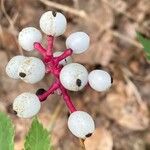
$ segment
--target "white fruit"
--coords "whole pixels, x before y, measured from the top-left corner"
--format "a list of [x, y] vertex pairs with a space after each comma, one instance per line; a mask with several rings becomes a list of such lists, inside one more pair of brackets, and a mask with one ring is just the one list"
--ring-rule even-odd
[[35, 94], [29, 93], [22, 93], [22, 94], [16, 97], [13, 104], [13, 109], [17, 114], [17, 116], [24, 118], [30, 118], [37, 114], [39, 111], [41, 107], [41, 104], [38, 98]]
[[[72, 62], [72, 58], [69, 56], [67, 57], [58, 63], [64, 66], [67, 64], [71, 63]], [[60, 56], [60, 55], [64, 53], [62, 52], [54, 52], [53, 56], [56, 57]]]
[[22, 29], [22, 30], [19, 34], [18, 38], [19, 44], [23, 49], [27, 51], [31, 51], [34, 50], [34, 43], [37, 42], [41, 42], [42, 38], [42, 36], [41, 32], [37, 29], [33, 27], [29, 27]]
[[28, 83], [29, 83], [33, 84], [38, 82], [43, 79], [43, 78], [45, 74], [45, 66], [43, 62], [38, 58], [34, 57], [26, 57], [24, 61], [21, 64], [18, 71], [18, 74], [22, 80]]
[[74, 32], [76, 33], [72, 33], [71, 36], [70, 34], [66, 41], [66, 46], [67, 48], [71, 48], [73, 51], [73, 53], [78, 54], [82, 53], [88, 49], [89, 47], [90, 39], [88, 35], [86, 33], [82, 32]]
[[87, 83], [88, 79], [88, 73], [86, 69], [83, 65], [76, 63], [71, 63], [63, 67], [60, 73], [60, 80], [62, 85], [67, 89], [73, 91], [78, 91], [84, 88], [84, 87]]
[[108, 87], [109, 89], [112, 83], [112, 79], [110, 75], [105, 71], [101, 70], [94, 70], [90, 72], [88, 78], [89, 83], [92, 88], [97, 91], [104, 91], [108, 89]]
[[95, 130], [95, 126], [94, 122], [92, 118], [88, 113], [81, 111], [77, 111], [73, 112], [69, 117], [68, 122], [68, 127], [69, 129], [72, 133], [73, 134], [79, 138], [81, 138], [85, 139], [85, 138], [90, 136], [94, 131]]
[[11, 59], [8, 63], [6, 67], [6, 72], [8, 76], [15, 79], [19, 79], [18, 73], [18, 69], [19, 69], [21, 63], [24, 61], [25, 57], [20, 55], [19, 55], [17, 56], [16, 56], [12, 58]]
[[66, 19], [64, 15], [58, 12], [50, 11], [45, 12], [41, 17], [40, 20], [40, 27], [41, 29], [45, 34], [54, 36], [58, 36], [62, 35], [65, 31], [66, 29], [67, 23]]

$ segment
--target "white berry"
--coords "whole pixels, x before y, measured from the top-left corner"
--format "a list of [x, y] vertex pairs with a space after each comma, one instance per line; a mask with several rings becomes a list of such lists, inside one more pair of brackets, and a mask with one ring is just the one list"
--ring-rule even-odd
[[38, 98], [35, 94], [29, 93], [25, 92], [27, 93], [23, 93], [15, 98], [13, 105], [13, 109], [17, 114], [17, 116], [24, 118], [30, 118], [37, 114], [39, 111], [41, 107], [41, 104]]
[[69, 129], [72, 133], [73, 134], [79, 138], [83, 138], [84, 139], [89, 136], [93, 133], [95, 129], [95, 125], [93, 120], [91, 116], [87, 113], [82, 111], [77, 111], [73, 112], [69, 117], [68, 122], [68, 127]]
[[18, 73], [18, 69], [19, 69], [21, 63], [24, 61], [25, 57], [20, 55], [19, 55], [17, 56], [16, 56], [12, 58], [11, 59], [8, 63], [6, 67], [6, 72], [8, 76], [15, 79], [19, 79]]
[[104, 91], [108, 89], [108, 87], [109, 89], [112, 83], [112, 79], [110, 75], [105, 71], [101, 70], [94, 70], [90, 72], [88, 78], [89, 83], [91, 87], [95, 90], [101, 92], [99, 91]]
[[41, 16], [40, 21], [40, 27], [41, 29], [45, 34], [54, 36], [58, 36], [62, 35], [65, 31], [66, 29], [67, 23], [66, 19], [64, 15], [58, 12], [53, 11], [49, 11], [47, 12], [46, 12]]
[[72, 33], [71, 36], [70, 34], [66, 41], [66, 46], [67, 48], [71, 48], [73, 51], [73, 53], [78, 54], [82, 53], [88, 49], [89, 47], [90, 39], [88, 35], [86, 33], [82, 32], [74, 32], [76, 33]]
[[43, 78], [45, 74], [45, 66], [43, 62], [38, 58], [34, 57], [27, 57], [21, 64], [18, 71], [18, 74], [22, 80], [28, 83], [29, 83], [33, 84], [38, 82], [43, 79]]
[[[66, 66], [64, 65], [68, 64], [72, 62], [72, 58], [69, 56], [67, 57], [58, 63], [61, 65]], [[64, 53], [62, 52], [61, 52], [57, 51], [59, 52], [54, 52], [53, 56], [54, 54], [54, 57], [57, 57], [61, 55], [62, 54]]]
[[83, 89], [83, 87], [87, 84], [88, 78], [88, 73], [86, 69], [83, 65], [76, 63], [71, 63], [63, 67], [60, 73], [60, 80], [62, 85], [67, 89], [73, 91], [78, 91], [82, 89]]
[[41, 42], [42, 38], [42, 36], [41, 32], [37, 29], [33, 27], [26, 27], [28, 28], [24, 28], [19, 34], [18, 38], [19, 44], [23, 49], [27, 51], [31, 51], [34, 50], [34, 43], [37, 42]]

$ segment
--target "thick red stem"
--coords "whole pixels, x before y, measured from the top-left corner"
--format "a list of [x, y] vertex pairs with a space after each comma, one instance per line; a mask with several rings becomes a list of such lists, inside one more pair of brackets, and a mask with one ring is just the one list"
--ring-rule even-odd
[[54, 37], [52, 36], [48, 36], [47, 42], [48, 42], [47, 54], [48, 56], [52, 56], [53, 52], [52, 54], [53, 47]]
[[48, 73], [52, 73], [56, 79], [56, 80], [48, 90], [42, 94], [38, 96], [38, 97], [41, 102], [47, 99], [48, 96], [54, 93], [55, 90], [60, 89], [64, 100], [67, 106], [71, 113], [77, 110], [72, 102], [67, 90], [63, 87], [59, 79], [59, 75], [62, 68], [63, 67], [59, 65], [60, 60], [61, 61], [72, 54], [72, 50], [70, 49], [66, 49], [63, 53], [63, 54], [57, 57], [53, 57], [53, 51], [52, 53], [54, 38], [53, 36], [48, 36], [48, 47], [46, 51], [45, 47], [44, 49], [41, 44], [37, 42], [34, 43], [34, 48], [44, 57], [43, 61], [45, 64], [46, 68], [46, 72]]
[[60, 87], [62, 94], [64, 100], [71, 113], [75, 112], [76, 110], [76, 109], [73, 103], [72, 102], [67, 90], [61, 85], [60, 86]]
[[46, 99], [49, 95], [54, 93], [55, 90], [59, 88], [59, 84], [60, 83], [56, 82], [54, 83], [53, 83], [51, 87], [45, 92], [43, 94], [38, 96], [38, 97], [41, 102], [45, 100], [46, 100]]
[[67, 49], [63, 52], [64, 53], [57, 57], [54, 57], [54, 60], [57, 65], [60, 61], [61, 61], [69, 56], [71, 56], [73, 51], [71, 50], [73, 49]]
[[36, 42], [34, 44], [34, 48], [43, 56], [45, 57], [46, 53], [46, 49], [44, 49], [40, 43]]

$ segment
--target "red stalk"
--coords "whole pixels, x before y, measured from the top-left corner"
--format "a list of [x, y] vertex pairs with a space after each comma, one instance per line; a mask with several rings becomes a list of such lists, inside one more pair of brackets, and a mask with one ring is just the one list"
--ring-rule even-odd
[[52, 53], [53, 48], [54, 38], [53, 36], [48, 36], [47, 43], [48, 43], [48, 47], [46, 51], [45, 47], [44, 49], [41, 44], [37, 42], [34, 45], [34, 47], [43, 57], [44, 58], [43, 61], [46, 67], [46, 72], [48, 73], [52, 73], [56, 79], [56, 80], [50, 87], [47, 91], [42, 94], [38, 96], [40, 101], [42, 102], [42, 101], [46, 100], [46, 99], [49, 95], [53, 94], [55, 90], [60, 89], [64, 100], [68, 108], [71, 113], [77, 110], [72, 102], [67, 90], [62, 85], [59, 79], [59, 75], [62, 68], [63, 67], [59, 65], [59, 62], [66, 58], [67, 57], [72, 55], [72, 50], [70, 49], [66, 49], [63, 53], [63, 54], [57, 57], [53, 57], [53, 51]]

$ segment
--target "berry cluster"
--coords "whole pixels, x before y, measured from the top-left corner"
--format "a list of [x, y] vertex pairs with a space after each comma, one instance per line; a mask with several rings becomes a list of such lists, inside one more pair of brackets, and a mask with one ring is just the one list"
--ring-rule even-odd
[[76, 136], [83, 139], [90, 136], [94, 132], [95, 126], [94, 122], [92, 118], [88, 113], [81, 111], [77, 111], [70, 98], [68, 94], [68, 90], [73, 91], [77, 91], [81, 90], [89, 83], [90, 86], [97, 91], [102, 91], [106, 90], [111, 86], [112, 82], [111, 76], [105, 71], [101, 70], [94, 70], [88, 74], [87, 69], [82, 65], [78, 63], [71, 63], [72, 59], [71, 58], [72, 53], [76, 54], [80, 54], [88, 49], [90, 40], [88, 35], [83, 32], [77, 32], [73, 33], [68, 37], [66, 41], [66, 45], [67, 49], [62, 52], [52, 52], [53, 47], [54, 37], [62, 35], [65, 31], [67, 23], [65, 16], [61, 13], [52, 11], [48, 11], [41, 16], [40, 21], [40, 27], [43, 32], [47, 35], [47, 48], [44, 48], [41, 44], [42, 36], [41, 32], [37, 29], [33, 27], [29, 27], [25, 28], [19, 33], [18, 40], [20, 45], [24, 50], [28, 51], [37, 50], [43, 57], [42, 61], [41, 59], [34, 57], [27, 57], [19, 55], [12, 58], [8, 63], [6, 67], [6, 72], [9, 77], [16, 79], [21, 79], [26, 82], [32, 84], [36, 83], [45, 77], [45, 73], [54, 74], [55, 80], [48, 90], [41, 89], [37, 90], [36, 94], [30, 93], [23, 93], [15, 98], [13, 105], [13, 109], [19, 117], [26, 118], [32, 117], [38, 113], [41, 107], [41, 102], [46, 100], [49, 95], [54, 93], [57, 90], [59, 90], [71, 114], [68, 120], [68, 126], [71, 132]]

